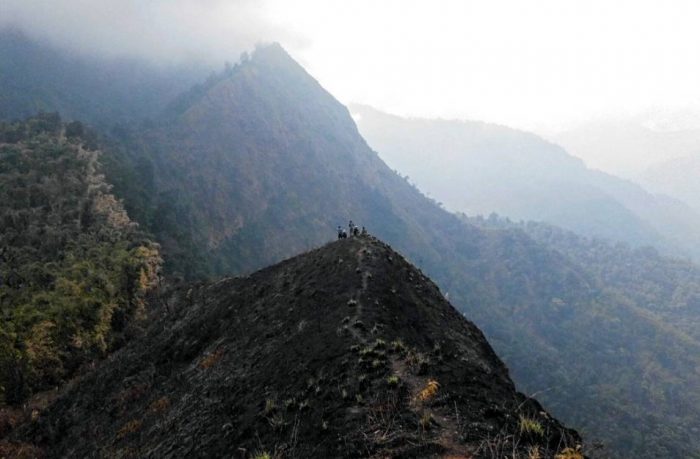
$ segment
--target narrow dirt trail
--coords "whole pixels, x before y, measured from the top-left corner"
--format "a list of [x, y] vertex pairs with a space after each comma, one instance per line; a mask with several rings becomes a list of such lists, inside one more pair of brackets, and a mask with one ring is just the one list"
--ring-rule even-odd
[[[459, 425], [459, 414], [443, 407], [429, 407], [415, 397], [411, 403], [412, 409], [419, 418], [425, 413], [429, 413], [434, 421], [433, 429], [437, 429], [434, 441], [444, 447], [446, 452], [439, 457], [451, 459], [471, 459], [473, 451], [459, 443], [459, 431], [453, 427]], [[368, 343], [366, 326], [355, 326], [362, 323], [364, 307], [363, 299], [366, 295], [372, 275], [370, 270], [365, 261], [367, 255], [373, 255], [366, 242], [361, 239], [362, 245], [356, 252], [356, 272], [361, 275], [361, 284], [347, 304], [354, 308], [354, 314], [350, 316], [348, 330], [358, 343], [364, 345]], [[390, 360], [393, 373], [400, 376], [402, 380], [406, 382], [412, 394], [418, 394], [426, 385], [430, 378], [415, 375], [408, 371], [404, 362], [393, 356]]]
[[[365, 254], [370, 253], [366, 243], [362, 240], [362, 246], [356, 251], [357, 269], [362, 273], [360, 288], [357, 289], [348, 305], [354, 308], [354, 314], [350, 317], [348, 330], [355, 339], [361, 343], [366, 345], [367, 341], [364, 329], [364, 324], [362, 320], [363, 310], [363, 305], [362, 298], [365, 294], [369, 284], [369, 280], [372, 276], [370, 271], [366, 267], [364, 261]], [[355, 236], [360, 240], [360, 237]]]

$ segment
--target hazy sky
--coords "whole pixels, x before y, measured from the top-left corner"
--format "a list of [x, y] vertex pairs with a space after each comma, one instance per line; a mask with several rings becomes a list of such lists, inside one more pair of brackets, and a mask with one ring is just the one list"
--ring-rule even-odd
[[167, 57], [215, 56], [220, 61], [236, 59], [240, 52], [258, 41], [279, 41], [325, 86], [343, 102], [362, 102], [399, 114], [479, 119], [542, 131], [555, 130], [581, 120], [650, 110], [700, 107], [700, 1], [601, 0], [487, 0], [483, 1], [453, 0], [342, 0], [0, 0], [0, 21], [18, 23], [32, 32], [71, 46], [106, 53]]

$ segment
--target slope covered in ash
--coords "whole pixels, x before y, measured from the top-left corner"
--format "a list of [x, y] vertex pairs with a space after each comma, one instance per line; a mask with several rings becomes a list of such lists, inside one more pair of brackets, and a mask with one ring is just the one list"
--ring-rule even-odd
[[51, 457], [249, 457], [266, 451], [289, 457], [422, 457], [447, 454], [490, 458], [493, 451], [516, 451], [550, 457], [580, 442], [578, 435], [547, 415], [538, 403], [517, 393], [506, 369], [476, 327], [455, 311], [431, 281], [386, 245], [369, 236], [335, 242], [245, 277], [177, 289], [170, 295], [163, 319], [156, 321], [143, 338], [107, 359], [98, 369], [78, 382], [20, 435], [40, 447]]

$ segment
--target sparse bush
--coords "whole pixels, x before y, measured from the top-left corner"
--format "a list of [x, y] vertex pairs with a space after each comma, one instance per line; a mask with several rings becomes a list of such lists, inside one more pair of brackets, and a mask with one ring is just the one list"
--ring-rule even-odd
[[276, 414], [267, 418], [270, 425], [274, 430], [282, 430], [287, 424], [286, 420], [284, 418], [281, 414]]
[[404, 352], [406, 348], [405, 347], [404, 343], [399, 339], [398, 339], [391, 342], [391, 350], [394, 352], [399, 353]]
[[392, 375], [387, 378], [387, 384], [390, 386], [397, 386], [400, 380], [398, 376], [396, 375]]
[[407, 352], [405, 359], [407, 366], [416, 374], [423, 374], [427, 371], [430, 361], [428, 357], [421, 353], [412, 349]]
[[535, 419], [521, 416], [519, 422], [519, 429], [521, 434], [534, 434], [538, 436], [544, 436], [544, 430], [540, 422]]
[[266, 416], [271, 414], [275, 411], [277, 410], [277, 404], [275, 400], [270, 398], [266, 399], [264, 407], [263, 412]]
[[375, 354], [374, 349], [368, 346], [363, 348], [359, 351], [359, 355], [363, 357], [366, 356], [370, 356]]

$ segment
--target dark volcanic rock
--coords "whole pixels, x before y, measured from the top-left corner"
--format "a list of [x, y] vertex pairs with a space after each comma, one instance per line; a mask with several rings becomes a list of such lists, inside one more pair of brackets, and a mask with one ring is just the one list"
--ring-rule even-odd
[[156, 319], [144, 337], [115, 354], [75, 384], [34, 422], [16, 433], [17, 439], [35, 444], [52, 457], [252, 457], [264, 451], [286, 457], [419, 457], [448, 455], [490, 457], [494, 451], [540, 449], [541, 457], [549, 457], [580, 442], [578, 435], [547, 415], [539, 404], [517, 392], [503, 363], [498, 359], [480, 331], [453, 308], [431, 281], [386, 245], [371, 237], [343, 240], [290, 259], [245, 278], [234, 278], [177, 289], [171, 295], [160, 319]]

